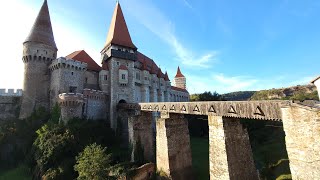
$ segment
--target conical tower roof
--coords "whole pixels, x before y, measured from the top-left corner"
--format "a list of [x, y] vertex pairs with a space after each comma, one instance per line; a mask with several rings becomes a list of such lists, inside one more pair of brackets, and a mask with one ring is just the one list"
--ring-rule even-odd
[[34, 24], [29, 34], [24, 43], [29, 42], [37, 42], [45, 44], [53, 47], [57, 49], [55, 42], [52, 28], [49, 11], [48, 7], [47, 0], [45, 0], [36, 19]]
[[181, 72], [179, 67], [178, 65], [177, 73], [175, 77], [177, 78], [181, 77], [185, 77]]
[[113, 15], [109, 29], [107, 38], [106, 42], [105, 47], [109, 45], [110, 44], [121, 45], [119, 46], [129, 47], [135, 49], [137, 49], [135, 45], [133, 43], [131, 39], [130, 33], [129, 33], [125, 19], [120, 5], [119, 2], [117, 2]]

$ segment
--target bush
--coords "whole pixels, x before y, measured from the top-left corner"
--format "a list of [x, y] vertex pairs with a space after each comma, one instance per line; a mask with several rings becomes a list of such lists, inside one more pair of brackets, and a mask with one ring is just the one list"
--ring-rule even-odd
[[[50, 126], [46, 124], [46, 125], [42, 126], [39, 130], [37, 130], [38, 137], [34, 143], [35, 153], [34, 158], [36, 162], [37, 169], [39, 170], [38, 174], [41, 176], [48, 173], [51, 174], [56, 174], [57, 170], [57, 167], [59, 167], [65, 159], [67, 157], [74, 157], [76, 153], [74, 149], [76, 144], [74, 136], [72, 132], [67, 128], [61, 125]], [[51, 172], [46, 172], [49, 170]]]
[[115, 147], [115, 139], [114, 133], [111, 128], [107, 126], [105, 122], [101, 121], [90, 121], [79, 119], [72, 119], [66, 124], [56, 124], [54, 120], [50, 119], [48, 123], [42, 126], [37, 132], [38, 136], [33, 145], [34, 152], [33, 156], [34, 164], [34, 173], [37, 178], [56, 179], [73, 179], [77, 177], [77, 174], [74, 170], [75, 158], [84, 148], [90, 144], [97, 143], [106, 146]]
[[78, 172], [79, 175], [77, 179], [87, 179], [98, 180], [107, 179], [109, 174], [108, 170], [110, 166], [111, 160], [111, 156], [110, 154], [106, 154], [106, 148], [104, 148], [100, 145], [99, 146], [95, 143], [92, 144], [87, 146], [76, 158], [76, 165], [74, 166], [74, 170]]

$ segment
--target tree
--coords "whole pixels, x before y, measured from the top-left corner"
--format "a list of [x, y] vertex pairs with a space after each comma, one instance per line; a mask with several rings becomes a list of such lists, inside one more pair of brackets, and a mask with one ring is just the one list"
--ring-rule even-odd
[[81, 152], [79, 154], [76, 158], [76, 164], [74, 167], [75, 171], [77, 171], [79, 175], [77, 179], [86, 179], [97, 180], [108, 179], [108, 173], [109, 173], [108, 169], [110, 166], [111, 160], [111, 156], [110, 154], [106, 154], [106, 148], [104, 148], [100, 145], [93, 143], [93, 144], [86, 146], [86, 148]]
[[206, 92], [208, 91], [205, 92], [200, 94], [193, 94], [190, 96], [190, 100], [193, 101], [219, 101], [223, 100], [221, 96], [222, 95], [220, 95], [216, 92], [211, 93], [210, 91]]
[[[74, 164], [74, 158], [73, 158], [76, 154], [76, 140], [73, 133], [67, 128], [62, 125], [56, 124], [58, 125], [51, 125], [45, 124], [38, 130], [35, 132], [39, 135], [33, 144], [35, 151], [34, 155], [34, 159], [36, 162], [36, 169], [40, 170], [36, 173], [40, 177], [48, 173], [52, 175], [63, 175], [58, 173], [53, 173], [52, 169], [56, 169], [63, 164], [67, 164], [66, 161], [73, 161], [72, 163]], [[67, 168], [66, 168], [59, 172], [65, 173], [64, 176], [71, 172], [72, 175], [72, 165], [70, 165], [71, 171]]]

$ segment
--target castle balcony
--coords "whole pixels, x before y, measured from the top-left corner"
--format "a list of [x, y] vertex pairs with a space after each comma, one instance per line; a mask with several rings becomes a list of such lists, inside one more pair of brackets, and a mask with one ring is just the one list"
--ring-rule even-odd
[[137, 60], [137, 56], [136, 53], [132, 53], [125, 51], [118, 50], [114, 49], [111, 49], [111, 57], [114, 57], [123, 59], [135, 61]]

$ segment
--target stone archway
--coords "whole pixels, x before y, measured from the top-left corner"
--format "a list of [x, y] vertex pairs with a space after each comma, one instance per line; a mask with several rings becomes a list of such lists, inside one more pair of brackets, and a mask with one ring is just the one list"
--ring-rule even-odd
[[118, 103], [118, 104], [122, 104], [127, 103], [124, 99], [121, 99]]

